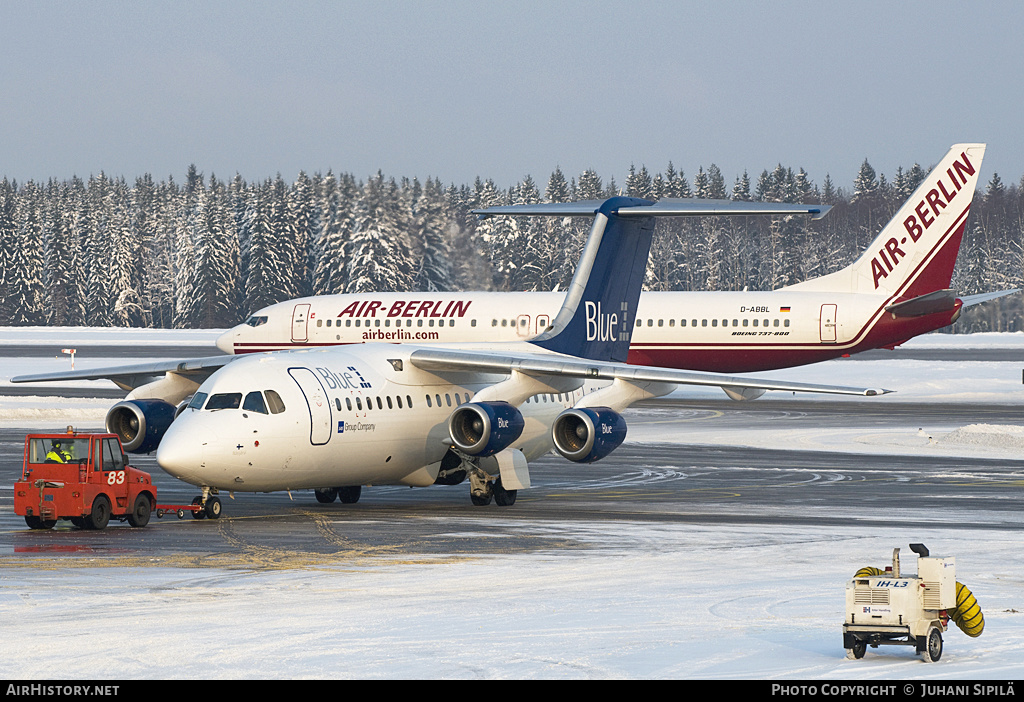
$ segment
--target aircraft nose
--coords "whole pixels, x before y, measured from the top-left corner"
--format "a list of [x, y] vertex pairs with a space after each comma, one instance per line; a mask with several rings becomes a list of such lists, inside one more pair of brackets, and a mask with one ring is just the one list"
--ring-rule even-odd
[[236, 334], [236, 328], [232, 328], [222, 334], [217, 338], [216, 343], [217, 348], [227, 354], [234, 354], [234, 341]]
[[157, 448], [156, 459], [159, 466], [170, 475], [181, 480], [194, 484], [200, 484], [199, 475], [204, 466], [203, 457], [203, 447], [205, 442], [197, 437], [193, 427], [186, 429], [181, 425], [189, 422], [180, 422], [184, 417], [179, 417], [168, 429]]

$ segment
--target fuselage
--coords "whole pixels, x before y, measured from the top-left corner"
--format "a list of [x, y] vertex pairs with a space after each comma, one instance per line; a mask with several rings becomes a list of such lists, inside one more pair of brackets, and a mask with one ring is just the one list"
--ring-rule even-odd
[[[768, 292], [645, 292], [640, 297], [627, 361], [632, 364], [727, 373], [759, 371], [804, 365], [879, 347], [891, 347], [917, 335], [948, 326], [960, 308], [918, 317], [894, 317], [882, 308], [893, 300], [883, 295], [782, 289]], [[385, 293], [317, 296], [284, 302], [264, 308], [222, 336], [217, 345], [226, 352], [236, 354], [379, 342], [397, 344], [469, 343], [526, 341], [545, 330], [554, 318], [565, 296], [561, 293]]]
[[[396, 484], [425, 486], [433, 484], [450, 442], [447, 421], [456, 407], [469, 401], [476, 392], [501, 380], [501, 376], [457, 373], [444, 377], [415, 368], [408, 360], [415, 347], [369, 344], [357, 347], [324, 348], [297, 353], [253, 355], [230, 364], [203, 383], [188, 406], [170, 426], [157, 451], [157, 461], [166, 472], [186, 482], [232, 491], [251, 492], [353, 485]], [[583, 397], [583, 389], [533, 396], [519, 407], [526, 426], [512, 447], [521, 451], [529, 461], [552, 450], [550, 427], [555, 417]]]

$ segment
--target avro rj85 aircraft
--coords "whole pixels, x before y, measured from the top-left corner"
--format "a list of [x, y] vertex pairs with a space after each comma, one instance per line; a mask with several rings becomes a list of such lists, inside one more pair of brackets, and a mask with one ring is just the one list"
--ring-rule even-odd
[[[876, 395], [886, 390], [816, 385], [626, 364], [652, 235], [654, 217], [787, 211], [821, 214], [816, 206], [711, 203], [695, 200], [656, 203], [621, 196], [597, 203], [496, 208], [480, 214], [592, 215], [594, 221], [575, 276], [554, 319], [529, 341], [446, 344], [368, 342], [295, 351], [282, 351], [13, 378], [17, 382], [107, 377], [132, 393], [107, 414], [108, 428], [123, 437], [127, 451], [157, 451], [157, 461], [166, 472], [201, 488], [202, 515], [220, 516], [219, 491], [262, 491], [314, 489], [319, 500], [355, 502], [366, 484], [449, 485], [469, 480], [473, 503], [513, 504], [517, 490], [530, 487], [528, 462], [553, 448], [572, 462], [593, 462], [606, 456], [625, 440], [626, 427], [620, 411], [641, 399], [665, 395], [681, 385], [719, 385], [739, 397], [770, 390]], [[866, 269], [858, 264], [837, 274], [854, 294], [863, 287], [889, 298], [883, 311], [898, 318], [907, 309], [933, 314], [934, 300], [915, 283], [959, 240], [984, 145], [960, 145], [940, 165], [941, 184], [932, 177], [922, 186], [920, 204], [913, 201], [896, 215], [900, 225]], [[904, 267], [918, 272], [889, 290]], [[756, 309], [758, 320], [780, 318]]]
[[[976, 145], [955, 145], [856, 262], [833, 274], [768, 292], [643, 292], [637, 307], [628, 361], [632, 364], [728, 373], [760, 371], [807, 364], [875, 348], [893, 347], [915, 336], [947, 326], [957, 319], [963, 308], [1013, 291], [990, 293], [960, 298], [949, 288], [984, 149]], [[379, 341], [421, 344], [527, 340], [547, 330], [564, 296], [558, 293], [457, 293], [374, 293], [315, 296], [280, 303], [261, 309], [217, 340], [218, 348], [233, 354]], [[578, 206], [554, 204], [515, 208], [515, 215], [531, 213], [565, 216], [582, 213]], [[508, 208], [493, 208], [485, 214], [514, 211]]]

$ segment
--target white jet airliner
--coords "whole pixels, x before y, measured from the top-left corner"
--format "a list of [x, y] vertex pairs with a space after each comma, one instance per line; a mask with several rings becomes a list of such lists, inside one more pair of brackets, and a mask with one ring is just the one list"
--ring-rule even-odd
[[[917, 335], [944, 327], [956, 321], [964, 307], [1016, 291], [1003, 291], [959, 298], [949, 287], [984, 151], [983, 145], [955, 145], [857, 261], [837, 273], [771, 291], [713, 292], [643, 292], [636, 312], [628, 362], [632, 364], [727, 373], [751, 372], [802, 365], [876, 348], [892, 348]], [[230, 355], [379, 341], [423, 344], [526, 340], [547, 330], [564, 296], [559, 293], [513, 293], [459, 292], [455, 293], [379, 293], [324, 295], [288, 301], [265, 307], [218, 339], [217, 346]], [[574, 204], [517, 207], [514, 214], [580, 215], [593, 213]], [[493, 208], [487, 213], [512, 212], [510, 208]], [[733, 209], [738, 203], [718, 203]]]
[[[468, 478], [474, 503], [512, 504], [517, 490], [530, 486], [528, 462], [554, 448], [571, 461], [588, 462], [601, 459], [622, 443], [626, 429], [620, 412], [637, 400], [666, 394], [683, 384], [722, 386], [739, 397], [770, 390], [876, 395], [885, 391], [735, 377], [626, 364], [655, 217], [700, 214], [749, 214], [757, 210], [821, 213], [813, 206], [685, 201], [655, 203], [629, 198], [613, 198], [601, 203], [495, 208], [481, 214], [593, 215], [594, 222], [575, 276], [561, 307], [542, 333], [528, 341], [423, 345], [379, 342], [253, 354], [14, 378], [13, 382], [107, 377], [132, 393], [108, 412], [107, 425], [124, 439], [126, 450], [144, 452], [157, 448], [157, 461], [167, 472], [201, 488], [205, 515], [220, 516], [219, 491], [316, 490], [318, 500], [354, 502], [364, 484], [452, 485]], [[887, 289], [900, 267], [926, 271], [960, 234], [984, 146], [960, 145], [947, 157], [949, 181], [939, 186], [946, 198], [935, 199], [928, 188], [918, 206], [907, 205], [897, 217], [906, 233], [896, 231], [873, 264], [873, 288], [885, 288], [895, 317], [903, 300], [923, 304], [913, 281]], [[862, 268], [856, 264], [844, 273], [854, 291], [864, 284]], [[191, 395], [187, 406], [174, 406]]]

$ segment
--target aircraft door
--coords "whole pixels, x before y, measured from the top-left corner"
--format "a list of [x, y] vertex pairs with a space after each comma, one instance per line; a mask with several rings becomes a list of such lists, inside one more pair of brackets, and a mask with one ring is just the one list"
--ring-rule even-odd
[[533, 336], [530, 324], [530, 315], [519, 315], [516, 322], [517, 328], [517, 335], [521, 337], [529, 337]]
[[291, 331], [292, 342], [297, 342], [305, 343], [308, 339], [307, 325], [310, 307], [310, 304], [299, 304], [294, 307], [292, 321], [292, 333]]
[[311, 421], [310, 442], [314, 445], [325, 445], [331, 437], [332, 431], [332, 420], [330, 403], [325, 390], [316, 374], [306, 368], [297, 367], [287, 370], [297, 384], [305, 397], [308, 407]]
[[837, 340], [837, 304], [824, 304], [821, 306], [820, 325], [820, 338], [822, 343], [835, 343]]

